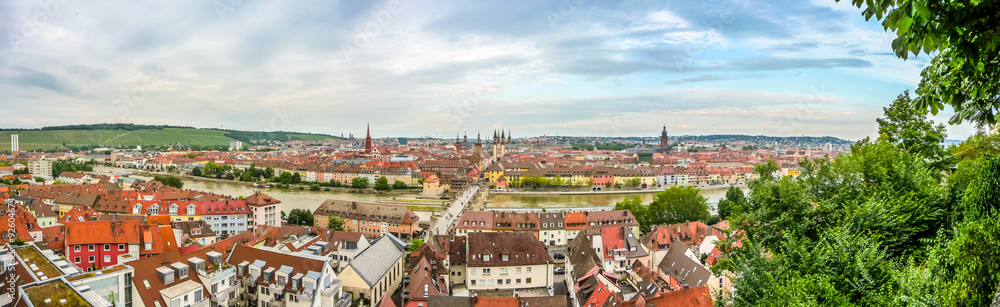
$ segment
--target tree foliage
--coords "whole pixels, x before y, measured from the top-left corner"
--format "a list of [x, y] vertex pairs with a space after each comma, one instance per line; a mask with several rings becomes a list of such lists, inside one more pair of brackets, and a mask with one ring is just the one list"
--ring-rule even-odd
[[345, 221], [341, 218], [337, 216], [328, 216], [328, 221], [327, 228], [338, 231], [344, 231], [345, 229], [344, 230]]
[[935, 114], [947, 104], [956, 111], [950, 120], [952, 124], [967, 120], [980, 125], [997, 123], [1000, 109], [1000, 54], [1000, 3], [993, 1], [966, 0], [960, 1], [906, 0], [851, 0], [853, 5], [863, 9], [864, 18], [881, 20], [884, 28], [895, 32], [897, 36], [890, 45], [898, 57], [907, 59], [910, 54], [917, 55], [921, 52], [934, 55], [930, 65], [921, 72], [922, 79], [917, 90], [916, 106]]
[[293, 209], [287, 214], [286, 218], [287, 224], [293, 225], [312, 226], [314, 223], [314, 217], [313, 213], [307, 210], [301, 209]]
[[364, 189], [368, 187], [369, 183], [369, 179], [366, 177], [355, 177], [354, 179], [353, 177], [351, 184], [351, 188], [360, 189]]
[[939, 169], [944, 169], [945, 150], [939, 145], [946, 139], [945, 128], [943, 124], [935, 125], [933, 121], [929, 120], [925, 112], [920, 112], [914, 108], [908, 91], [905, 91], [894, 100], [890, 106], [883, 108], [884, 116], [876, 120], [879, 126], [879, 139], [897, 145], [903, 149], [919, 155], [931, 161], [940, 161], [935, 164]]
[[382, 176], [377, 179], [373, 188], [376, 190], [381, 191], [386, 191], [391, 190], [391, 186], [389, 185], [388, 180], [386, 177]]
[[730, 186], [723, 198], [719, 200], [718, 207], [718, 213], [720, 220], [725, 220], [731, 215], [734, 210], [738, 211], [745, 198], [743, 191], [738, 187], [734, 186]]
[[154, 180], [163, 183], [164, 185], [174, 187], [179, 189], [183, 189], [184, 182], [183, 184], [183, 182], [180, 178], [171, 176], [154, 176]]
[[615, 210], [630, 210], [639, 222], [642, 232], [649, 232], [652, 227], [657, 225], [672, 224], [691, 221], [708, 221], [710, 215], [708, 209], [707, 199], [700, 194], [700, 188], [690, 187], [673, 186], [655, 194], [654, 199], [650, 204], [644, 205], [638, 196], [616, 203]]
[[407, 249], [407, 252], [414, 252], [418, 250], [425, 243], [423, 240], [419, 239], [413, 239]]
[[[730, 223], [741, 232], [722, 244], [741, 241], [742, 247], [728, 249], [714, 270], [735, 272], [733, 282], [739, 293], [731, 299], [734, 306], [784, 305], [811, 306], [987, 306], [1000, 279], [1000, 158], [960, 164], [959, 171], [943, 180], [935, 166], [925, 160], [922, 153], [909, 151], [902, 143], [859, 141], [850, 152], [833, 160], [808, 160], [800, 163], [801, 175], [795, 178], [768, 176], [750, 182], [750, 191], [739, 211], [734, 212]], [[953, 215], [951, 201], [957, 195], [964, 215]], [[773, 173], [773, 166], [765, 164], [757, 169], [764, 174]], [[967, 191], [952, 195], [963, 186]]]

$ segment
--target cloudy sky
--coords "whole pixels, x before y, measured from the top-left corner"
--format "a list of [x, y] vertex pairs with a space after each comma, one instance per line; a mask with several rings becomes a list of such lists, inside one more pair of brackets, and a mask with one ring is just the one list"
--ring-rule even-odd
[[[108, 1], [0, 1], [0, 98], [0, 128], [35, 128], [49, 125], [116, 122], [330, 133], [361, 133], [370, 121], [374, 136], [454, 136], [456, 132], [492, 134], [493, 129], [513, 130], [514, 137], [540, 135], [655, 136], [664, 124], [672, 134], [830, 135], [853, 140], [876, 134], [875, 119], [900, 92], [914, 89], [929, 58], [897, 59], [889, 50], [893, 36], [875, 22], [865, 22], [857, 8], [830, 0], [786, 0], [626, 1], [621, 3], [587, 0], [539, 1], [256, 1], [252, 0]], [[949, 138], [963, 138], [974, 130], [967, 126], [949, 127]], [[947, 111], [934, 118], [946, 123]]]

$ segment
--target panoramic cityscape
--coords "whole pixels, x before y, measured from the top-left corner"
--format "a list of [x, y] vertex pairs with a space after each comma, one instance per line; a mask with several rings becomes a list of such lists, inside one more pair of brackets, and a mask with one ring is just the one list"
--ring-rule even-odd
[[0, 208], [7, 217], [0, 233], [0, 306], [241, 306], [264, 307], [305, 306], [617, 306], [1000, 306], [1000, 1], [757, 1], [753, 0], [592, 2], [576, 0], [523, 2], [339, 1], [267, 2], [226, 0], [155, 3], [117, 1], [94, 3], [55, 0], [0, 3], [0, 80]]

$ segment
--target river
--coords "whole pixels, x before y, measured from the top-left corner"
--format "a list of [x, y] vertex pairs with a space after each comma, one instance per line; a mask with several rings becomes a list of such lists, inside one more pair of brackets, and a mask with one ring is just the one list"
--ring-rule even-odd
[[[293, 209], [305, 209], [310, 211], [314, 210], [327, 199], [337, 199], [370, 202], [392, 202], [396, 199], [403, 200], [412, 200], [416, 198], [418, 193], [393, 194], [371, 194], [272, 188], [262, 189], [254, 188], [250, 186], [232, 183], [209, 181], [192, 181], [188, 179], [183, 179], [185, 189], [189, 189], [216, 193], [236, 197], [250, 195], [259, 190], [270, 196], [282, 201], [282, 209], [287, 212]], [[488, 207], [509, 208], [537, 208], [611, 206], [623, 199], [638, 196], [646, 203], [651, 202], [655, 194], [651, 193], [626, 193], [622, 194], [576, 194], [570, 195], [548, 194], [490, 194]], [[725, 195], [726, 188], [720, 187], [701, 189], [701, 194], [709, 199], [709, 203], [715, 203]], [[142, 179], [150, 179], [143, 176], [132, 176]], [[422, 203], [413, 203], [418, 206]]]

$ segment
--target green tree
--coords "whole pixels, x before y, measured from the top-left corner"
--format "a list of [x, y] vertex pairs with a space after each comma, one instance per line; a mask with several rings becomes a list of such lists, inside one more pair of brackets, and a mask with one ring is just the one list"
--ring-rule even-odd
[[388, 180], [385, 176], [380, 176], [376, 181], [374, 187], [375, 190], [382, 191], [386, 191], [391, 190], [391, 186], [389, 185]]
[[623, 182], [624, 186], [629, 186], [633, 187], [638, 186], [641, 184], [641, 178], [637, 177], [632, 178], [626, 179]]
[[[884, 116], [876, 120], [879, 126], [879, 139], [894, 144], [907, 151], [918, 154], [929, 160], [938, 161], [944, 157], [945, 151], [939, 144], [945, 140], [945, 126], [941, 124], [935, 125], [933, 121], [929, 120], [925, 112], [918, 112], [914, 109], [908, 91], [905, 91], [894, 100], [890, 106], [883, 108]], [[942, 162], [938, 164], [938, 168], [943, 169], [946, 165]]]
[[930, 260], [926, 267], [933, 273], [934, 288], [939, 290], [939, 296], [944, 306], [989, 306], [1000, 279], [1000, 216], [1000, 156], [995, 156], [983, 161], [975, 178], [969, 185], [962, 202], [965, 212], [965, 217], [957, 227], [954, 238], [949, 241], [942, 240], [930, 254]]
[[420, 239], [413, 239], [407, 249], [408, 252], [414, 252], [418, 250], [424, 243], [425, 242]]
[[36, 177], [35, 180], [35, 182], [41, 183], [45, 182], [45, 179], [41, 177]]
[[949, 122], [958, 123], [967, 120], [981, 126], [997, 123], [1000, 109], [1000, 54], [1000, 34], [1000, 12], [995, 1], [943, 1], [921, 0], [851, 0], [853, 5], [863, 9], [865, 18], [881, 20], [885, 30], [894, 30], [897, 36], [891, 46], [897, 57], [905, 59], [911, 54], [916, 55], [920, 53], [935, 54], [930, 65], [921, 72], [922, 79], [917, 90], [916, 106], [936, 114], [948, 103], [955, 111]]
[[327, 228], [330, 229], [338, 231], [344, 231], [344, 229], [345, 221], [341, 218], [337, 216], [331, 216], [328, 216], [328, 221]]
[[293, 174], [290, 180], [291, 183], [293, 184], [297, 184], [301, 182], [302, 180], [301, 175], [297, 172]]
[[331, 178], [330, 185], [331, 187], [335, 187], [335, 188], [343, 186], [341, 182], [337, 180], [332, 180]]
[[19, 238], [16, 238], [11, 244], [14, 246], [23, 246], [28, 244], [23, 240]]
[[263, 177], [269, 179], [274, 176], [274, 169], [270, 167], [266, 167], [262, 174]]
[[710, 217], [707, 199], [700, 194], [700, 189], [695, 187], [685, 186], [672, 186], [662, 191], [656, 193], [653, 200], [649, 206], [650, 219], [653, 223], [660, 224], [672, 224], [690, 221], [707, 221]]
[[405, 183], [402, 181], [396, 180], [393, 184], [393, 189], [404, 189], [407, 187]]
[[195, 167], [192, 171], [192, 176], [197, 176], [195, 177], [202, 176], [202, 172], [200, 167]]
[[183, 184], [183, 182], [180, 178], [171, 176], [154, 176], [154, 180], [163, 183], [164, 185], [174, 187], [179, 189], [183, 189], [184, 182]]
[[641, 233], [649, 232], [654, 225], [652, 221], [649, 220], [648, 207], [642, 203], [640, 196], [636, 196], [632, 198], [627, 198], [620, 202], [616, 203], [614, 210], [629, 210], [636, 218], [640, 226]]
[[[851, 152], [832, 159], [807, 160], [800, 163], [801, 175], [795, 178], [773, 176], [776, 165], [761, 163], [756, 169], [762, 178], [749, 181], [750, 193], [730, 218], [730, 225], [741, 231], [718, 246], [727, 247], [714, 271], [731, 271], [734, 275], [733, 284], [741, 291], [733, 299], [733, 306], [785, 305], [836, 306], [937, 306], [940, 299], [933, 291], [944, 287], [933, 283], [928, 268], [945, 266], [923, 262], [933, 247], [947, 245], [934, 242], [949, 237], [944, 230], [947, 209], [942, 186], [934, 174], [939, 173], [918, 154], [900, 149], [885, 140], [876, 142], [862, 141], [852, 147]], [[738, 240], [743, 243], [741, 247], [728, 247]]]
[[738, 211], [745, 197], [741, 189], [735, 186], [730, 186], [723, 198], [719, 200], [718, 207], [717, 209], [720, 220], [725, 220], [731, 215], [734, 210]]
[[354, 179], [353, 177], [351, 184], [351, 188], [360, 189], [364, 189], [368, 187], [369, 183], [369, 179], [366, 177], [355, 177]]
[[314, 223], [314, 217], [313, 213], [307, 210], [301, 209], [293, 209], [286, 217], [287, 224], [292, 225], [312, 226]]
[[649, 232], [655, 225], [672, 224], [690, 221], [707, 221], [710, 217], [707, 199], [700, 194], [700, 189], [693, 187], [686, 187], [674, 186], [655, 194], [654, 199], [650, 204], [644, 205], [639, 196], [623, 200], [615, 205], [615, 210], [630, 210], [636, 218], [642, 232]]

